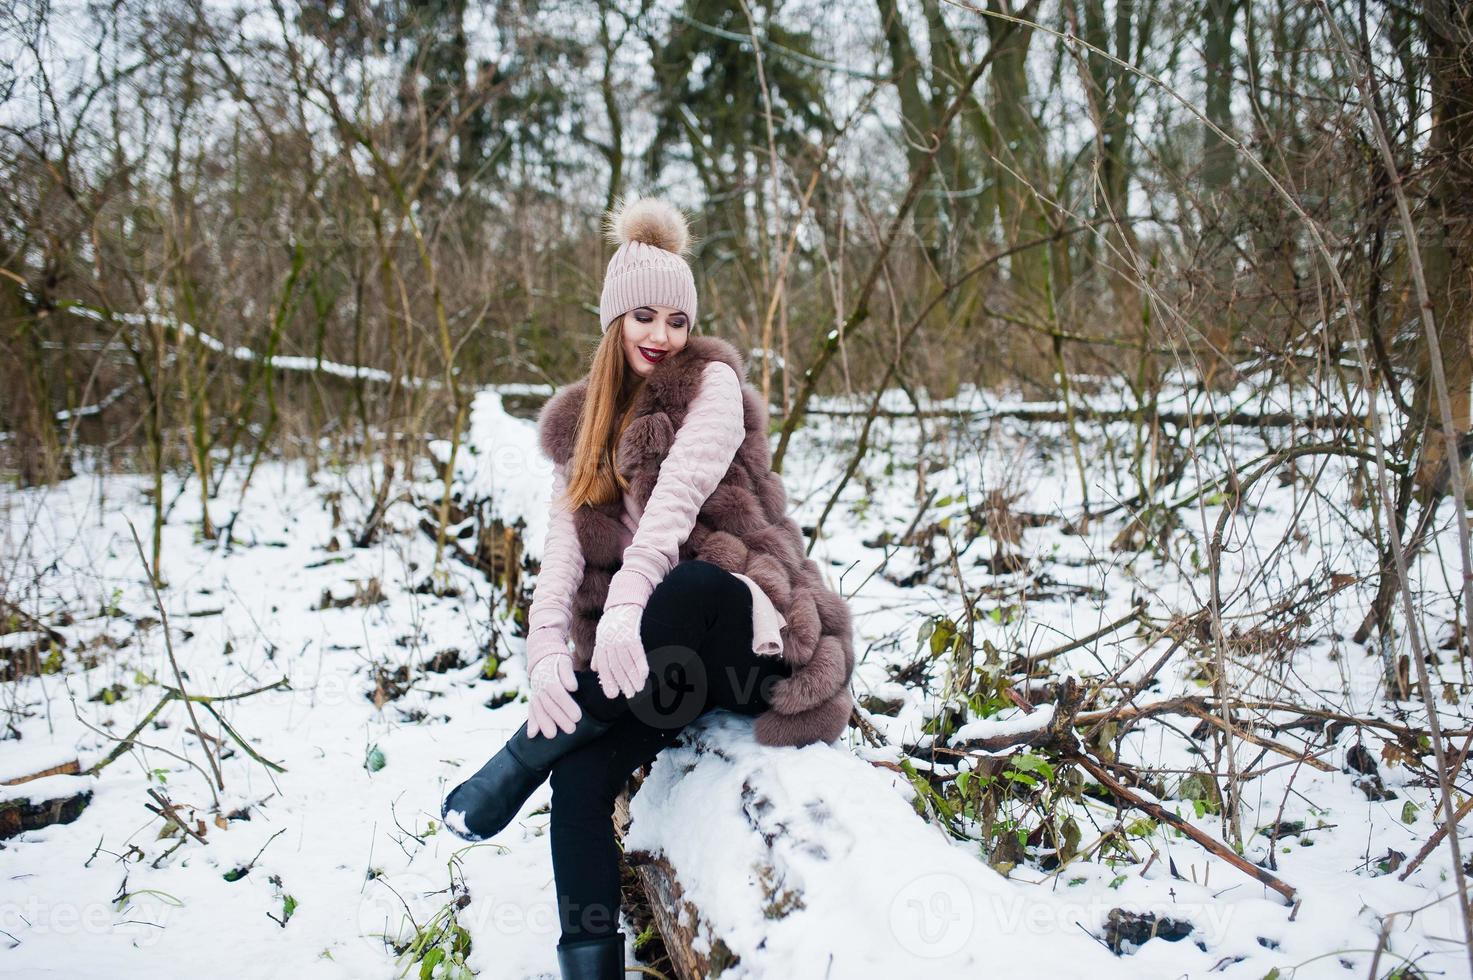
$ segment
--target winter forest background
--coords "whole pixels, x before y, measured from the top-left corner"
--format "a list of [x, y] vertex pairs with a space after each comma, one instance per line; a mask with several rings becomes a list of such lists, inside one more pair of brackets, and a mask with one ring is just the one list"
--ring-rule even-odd
[[772, 412], [774, 454], [810, 551], [856, 613], [855, 718], [838, 745], [763, 750], [734, 717], [712, 714], [632, 784], [622, 811], [627, 927], [649, 976], [1028, 976], [1435, 977], [1473, 974], [1468, 813], [1473, 810], [1469, 454], [1473, 449], [1473, 14], [1458, 0], [1022, 0], [435, 2], [20, 1], [0, 14], [0, 973], [148, 977], [221, 968], [222, 941], [245, 954], [231, 976], [555, 976], [546, 786], [495, 842], [468, 847], [439, 828], [439, 800], [525, 720], [522, 647], [551, 486], [531, 421], [545, 396], [584, 373], [597, 336], [603, 210], [628, 191], [665, 195], [691, 214], [702, 330], [736, 342]]

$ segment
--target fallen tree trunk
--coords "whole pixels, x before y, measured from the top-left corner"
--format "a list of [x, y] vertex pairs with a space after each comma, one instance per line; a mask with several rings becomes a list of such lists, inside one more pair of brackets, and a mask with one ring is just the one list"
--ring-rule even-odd
[[[625, 849], [624, 857], [639, 879], [663, 942], [670, 963], [680, 980], [697, 980], [713, 975], [713, 957], [697, 949], [697, 924], [700, 920], [700, 911], [685, 899], [674, 869], [664, 858], [646, 851]], [[617, 798], [615, 815], [617, 836], [622, 840], [630, 822], [630, 796], [627, 791]], [[712, 943], [713, 951], [720, 950], [716, 958], [723, 968], [727, 965], [724, 944]]]
[[[998, 944], [1007, 942], [1013, 914], [1038, 903], [1036, 886], [1008, 880], [980, 860], [959, 859], [955, 842], [918, 815], [910, 801], [916, 793], [908, 778], [841, 746], [767, 747], [756, 744], [749, 719], [724, 711], [711, 711], [683, 731], [677, 743], [663, 750], [622, 804], [616, 822], [629, 863], [638, 875], [665, 940], [673, 974], [685, 980], [717, 976], [730, 969], [740, 976], [885, 976], [982, 974], [996, 966]], [[1070, 921], [1029, 952], [1030, 966], [1043, 975], [1071, 975], [1085, 969], [1102, 977], [1117, 975], [1112, 955]]]
[[77, 818], [90, 801], [96, 782], [95, 776], [81, 775], [78, 761], [73, 759], [39, 771], [0, 781], [0, 839], [7, 839], [23, 832], [59, 823], [69, 823]]
[[[1146, 415], [1132, 409], [1100, 409], [1078, 406], [1073, 409], [1074, 419], [1104, 422], [1158, 422], [1181, 428], [1221, 426], [1284, 428], [1346, 429], [1360, 427], [1361, 420], [1338, 413], [1300, 414], [1292, 412], [1256, 412], [1233, 410], [1217, 413], [1206, 411], [1192, 413], [1169, 411]], [[919, 411], [877, 410], [875, 416], [888, 419], [929, 418], [959, 418], [977, 422], [1003, 418], [1026, 422], [1066, 422], [1070, 417], [1063, 407], [1020, 407], [982, 410], [931, 409]], [[826, 409], [808, 408], [804, 414], [833, 417], [868, 417], [871, 413], [864, 409]], [[773, 418], [781, 418], [780, 413], [774, 413]]]

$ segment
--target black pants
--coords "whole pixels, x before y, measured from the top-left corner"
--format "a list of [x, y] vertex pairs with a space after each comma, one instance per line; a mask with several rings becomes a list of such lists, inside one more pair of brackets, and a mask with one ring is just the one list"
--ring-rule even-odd
[[752, 650], [752, 594], [745, 583], [713, 564], [698, 559], [679, 562], [651, 594], [641, 621], [641, 637], [650, 667], [649, 679], [635, 697], [606, 698], [593, 671], [577, 671], [579, 686], [574, 696], [583, 710], [600, 719], [618, 719], [603, 735], [558, 759], [551, 770], [551, 844], [563, 943], [612, 935], [619, 928], [619, 853], [612, 820], [614, 801], [634, 771], [651, 760], [693, 720], [715, 706], [753, 716], [768, 708], [771, 685], [791, 672], [781, 657], [755, 655]]

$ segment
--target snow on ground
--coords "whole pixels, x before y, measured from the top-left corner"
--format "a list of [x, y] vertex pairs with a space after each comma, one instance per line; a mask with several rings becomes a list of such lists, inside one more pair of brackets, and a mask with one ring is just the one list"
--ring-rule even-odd
[[[1298, 910], [1184, 837], [1121, 814], [1142, 864], [1081, 859], [1053, 875], [1025, 862], [1001, 876], [978, 848], [916, 817], [909, 781], [881, 765], [920, 739], [928, 701], [886, 670], [919, 658], [918, 630], [928, 616], [961, 616], [944, 535], [934, 537], [934, 568], [878, 539], [903, 532], [917, 515], [917, 459], [937, 492], [920, 526], [948, 517], [984, 639], [1006, 653], [1045, 651], [1121, 617], [1139, 597], [1159, 621], [1206, 603], [1205, 545], [1223, 501], [1193, 505], [1165, 554], [1109, 548], [1126, 521], [1120, 513], [1073, 534], [1055, 520], [1020, 532], [1032, 576], [995, 575], [982, 563], [997, 542], [959, 536], [966, 510], [994, 488], [1018, 494], [1013, 509], [1052, 516], [1077, 513], [1083, 492], [1063, 426], [995, 419], [956, 428], [934, 420], [879, 425], [860, 477], [846, 489], [812, 554], [852, 602], [858, 634], [855, 694], [903, 699], [895, 715], [871, 715], [891, 748], [867, 747], [853, 730], [839, 748], [763, 749], [750, 740], [746, 722], [720, 712], [701, 720], [697, 733], [724, 748], [688, 772], [693, 744], [667, 749], [635, 800], [631, 842], [671, 857], [689, 894], [721, 921], [742, 961], [728, 976], [1076, 975], [1366, 976], [1386, 916], [1392, 916], [1378, 972], [1411, 962], [1426, 975], [1466, 976], [1448, 854], [1441, 847], [1404, 883], [1381, 869], [1391, 851], [1411, 858], [1434, 829], [1433, 794], [1387, 760], [1380, 771], [1395, 799], [1371, 800], [1345, 768], [1355, 729], [1309, 747], [1310, 730], [1277, 737], [1320, 754], [1332, 773], [1289, 762], [1245, 784], [1245, 856], [1266, 858], [1271, 825], [1299, 822], [1275, 847], [1278, 875], [1299, 890]], [[516, 822], [490, 843], [468, 846], [437, 826], [442, 794], [484, 762], [525, 719], [521, 646], [486, 578], [451, 560], [441, 567], [456, 596], [433, 595], [434, 545], [409, 502], [394, 503], [379, 541], [354, 549], [349, 539], [374, 499], [368, 470], [263, 462], [242, 499], [236, 470], [210, 505], [217, 525], [235, 517], [231, 548], [200, 540], [198, 486], [167, 480], [162, 572], [171, 643], [191, 695], [248, 695], [214, 705], [259, 761], [197, 704], [205, 735], [225, 741], [218, 789], [183, 705], [170, 701], [91, 783], [93, 798], [78, 820], [3, 841], [0, 958], [6, 975], [69, 975], [393, 976], [400, 972], [383, 940], [443, 924], [453, 882], [472, 899], [453, 916], [472, 942], [467, 967], [489, 978], [556, 976], [557, 919], [546, 830], [549, 786], [535, 792]], [[0, 780], [78, 757], [84, 769], [100, 760], [176, 683], [158, 613], [128, 526], [151, 540], [145, 479], [85, 474], [54, 488], [4, 495], [0, 581], [8, 598], [67, 637], [65, 669], [3, 687], [8, 698]], [[1349, 640], [1375, 584], [1369, 517], [1342, 462], [1312, 456], [1300, 468], [1326, 467], [1319, 494], [1272, 477], [1256, 485], [1227, 534], [1222, 581], [1228, 624], [1249, 628], [1267, 607], [1342, 574], [1360, 577], [1295, 629], [1289, 653], [1239, 658], [1229, 674], [1238, 691], [1425, 726], [1420, 707], [1383, 700], [1378, 659]], [[458, 478], [506, 519], [524, 519], [529, 549], [540, 549], [550, 477], [529, 421], [506, 414], [490, 391], [479, 396]], [[807, 907], [784, 918], [763, 917], [740, 790], [745, 781], [776, 802], [771, 824], [825, 847], [780, 854]], [[858, 421], [817, 417], [795, 440], [784, 478], [800, 524], [816, 520], [851, 452]], [[1141, 726], [1121, 743], [1122, 759], [1155, 768], [1173, 793], [1188, 771], [1223, 762], [1194, 755], [1180, 718]], [[1158, 652], [1127, 629], [1060, 658], [1063, 671], [1137, 679]], [[1193, 924], [1189, 940], [1152, 940], [1124, 958], [1095, 941], [1113, 908], [1153, 912]], [[1443, 547], [1418, 559], [1424, 627], [1435, 643], [1451, 616], [1457, 549]], [[1205, 447], [1166, 499], [1176, 499], [1221, 470], [1221, 451], [1245, 461], [1265, 450], [1243, 435], [1239, 445]], [[1097, 441], [1084, 447], [1093, 506], [1133, 492]], [[160, 836], [150, 787], [202, 822], [207, 843]], [[1192, 658], [1178, 657], [1140, 701], [1205, 691]], [[1448, 729], [1469, 728], [1464, 666], [1441, 650], [1453, 702], [1443, 707]], [[1074, 805], [1087, 844], [1118, 822], [1115, 807], [1088, 798]], [[1013, 709], [971, 724], [968, 736], [1025, 730], [1038, 723]], [[1242, 744], [1237, 766], [1247, 772], [1288, 761]], [[1171, 799], [1165, 803], [1220, 839], [1221, 820]], [[506, 659], [494, 679], [483, 677], [484, 653]], [[1385, 742], [1367, 732], [1363, 747], [1379, 762]], [[376, 707], [373, 693], [408, 690]]]

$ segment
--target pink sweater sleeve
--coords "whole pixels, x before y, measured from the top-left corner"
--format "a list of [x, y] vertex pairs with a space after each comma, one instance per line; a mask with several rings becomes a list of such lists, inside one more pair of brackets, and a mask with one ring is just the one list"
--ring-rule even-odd
[[703, 369], [703, 380], [661, 466], [657, 482], [641, 515], [637, 530], [624, 552], [621, 567], [612, 578], [604, 608], [630, 601], [644, 607], [651, 592], [677, 562], [679, 547], [689, 536], [701, 506], [720, 483], [745, 436], [744, 413], [740, 378], [725, 362], [712, 361]]
[[549, 523], [544, 542], [541, 564], [528, 617], [529, 637], [539, 629], [555, 629], [559, 639], [565, 641], [571, 628], [572, 614], [572, 600], [582, 580], [586, 563], [577, 538], [572, 512], [565, 504], [563, 496], [566, 485], [566, 464], [559, 463], [555, 468]]

